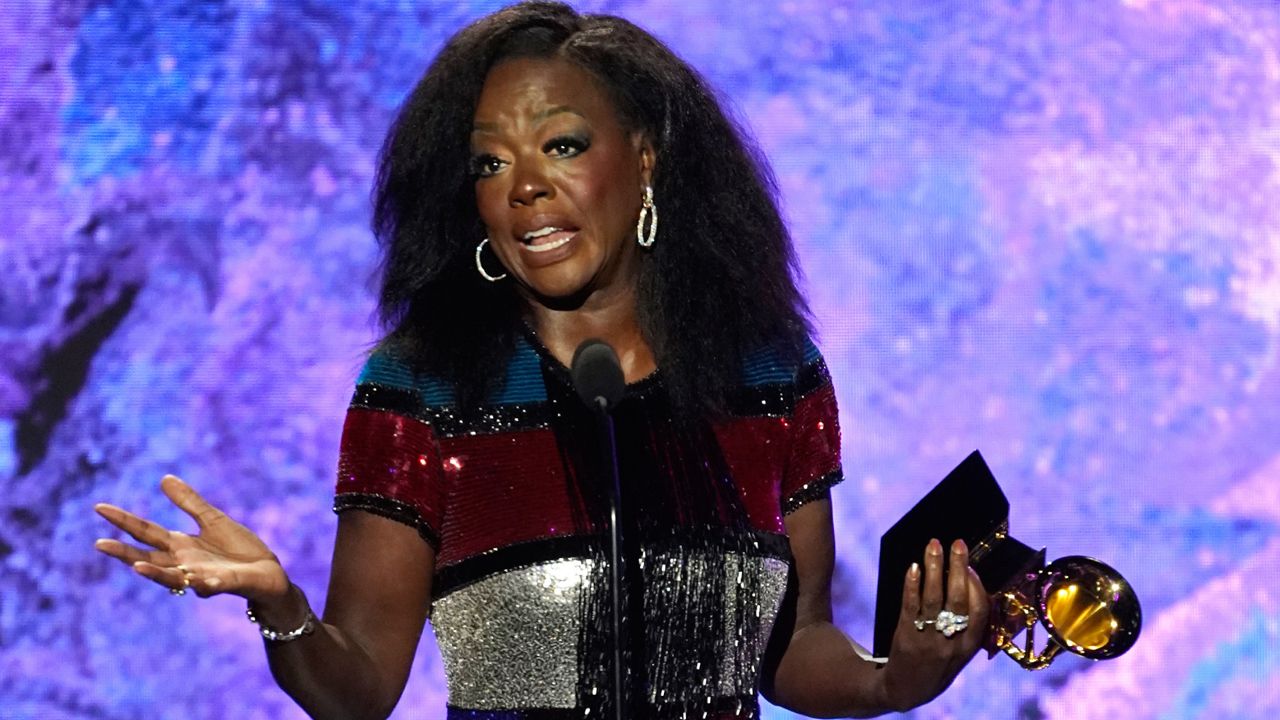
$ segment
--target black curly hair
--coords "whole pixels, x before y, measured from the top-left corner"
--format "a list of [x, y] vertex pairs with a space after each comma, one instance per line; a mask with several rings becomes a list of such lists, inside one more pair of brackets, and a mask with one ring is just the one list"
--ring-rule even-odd
[[482, 400], [502, 377], [501, 369], [521, 331], [522, 305], [510, 283], [485, 282], [473, 267], [474, 248], [485, 232], [475, 207], [474, 178], [468, 171], [473, 114], [488, 71], [499, 61], [515, 57], [561, 58], [588, 71], [604, 85], [626, 129], [645, 133], [656, 151], [653, 186], [661, 217], [656, 244], [644, 254], [638, 282], [638, 318], [678, 413], [720, 415], [739, 381], [745, 352], [771, 347], [796, 360], [809, 329], [807, 306], [796, 284], [797, 269], [790, 239], [777, 207], [775, 180], [755, 145], [724, 111], [706, 82], [660, 41], [629, 21], [615, 16], [580, 14], [561, 2], [526, 2], [500, 10], [462, 29], [448, 41], [402, 106], [382, 147], [373, 199], [373, 229], [383, 249], [379, 313], [388, 333], [383, 342], [393, 344], [416, 368], [454, 382], [462, 406]]

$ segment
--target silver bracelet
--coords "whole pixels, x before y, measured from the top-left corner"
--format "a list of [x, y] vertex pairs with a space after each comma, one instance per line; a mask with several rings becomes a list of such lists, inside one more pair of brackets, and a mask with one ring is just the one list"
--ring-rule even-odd
[[308, 606], [306, 616], [301, 626], [289, 631], [278, 631], [267, 626], [256, 617], [251, 601], [246, 608], [246, 615], [250, 621], [257, 625], [260, 633], [264, 639], [270, 642], [280, 644], [291, 642], [305, 636], [312, 634], [315, 630], [318, 620], [310, 608]]

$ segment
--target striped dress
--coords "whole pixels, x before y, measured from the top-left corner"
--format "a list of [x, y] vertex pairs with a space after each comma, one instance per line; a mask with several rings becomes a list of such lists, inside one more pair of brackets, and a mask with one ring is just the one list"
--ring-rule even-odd
[[[612, 716], [612, 637], [607, 525], [608, 497], [593, 447], [592, 417], [573, 391], [569, 373], [529, 332], [520, 337], [500, 388], [481, 407], [459, 408], [449, 383], [414, 372], [388, 350], [374, 352], [361, 374], [345, 421], [334, 510], [372, 512], [411, 525], [436, 552], [431, 621], [446, 668], [449, 720], [553, 720]], [[783, 516], [807, 502], [824, 497], [841, 478], [836, 401], [827, 368], [810, 342], [798, 367], [766, 351], [749, 356], [728, 417], [715, 422], [677, 422], [673, 417], [660, 370], [629, 386], [613, 413], [623, 499], [625, 700], [630, 718], [758, 718], [759, 675], [773, 624], [788, 585], [791, 557]]]

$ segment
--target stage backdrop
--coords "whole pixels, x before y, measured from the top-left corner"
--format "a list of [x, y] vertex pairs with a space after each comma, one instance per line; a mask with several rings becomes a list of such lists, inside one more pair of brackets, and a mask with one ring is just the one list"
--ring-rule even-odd
[[[870, 644], [879, 534], [966, 454], [980, 447], [1011, 498], [1013, 535], [1055, 555], [1092, 554], [1121, 569], [1141, 594], [1146, 627], [1127, 657], [1098, 665], [1069, 656], [1039, 675], [980, 658], [920, 718], [1269, 718], [1280, 715], [1280, 209], [1280, 6], [1261, 0], [959, 0], [910, 4], [893, 0], [594, 1], [582, 9], [622, 14], [649, 28], [704, 72], [759, 140], [775, 169], [841, 405], [846, 483], [834, 493], [840, 559], [834, 590], [840, 624]], [[374, 155], [396, 106], [447, 36], [497, 3], [284, 0], [65, 2], [2, 0], [0, 39], [0, 716], [52, 718], [301, 718], [270, 680], [258, 638], [237, 599], [174, 598], [90, 549], [107, 530], [90, 506], [106, 500], [190, 530], [155, 488], [162, 472], [177, 472], [265, 537], [316, 604], [322, 604], [335, 521], [330, 509], [339, 429], [355, 375], [376, 333], [369, 282], [377, 256], [367, 225]], [[436, 648], [426, 637], [396, 718], [439, 718], [445, 699]]]

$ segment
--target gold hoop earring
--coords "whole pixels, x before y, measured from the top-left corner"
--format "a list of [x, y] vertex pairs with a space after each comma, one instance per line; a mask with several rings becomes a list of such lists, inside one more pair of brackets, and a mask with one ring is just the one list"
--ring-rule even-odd
[[[642, 206], [636, 228], [637, 242], [641, 247], [648, 248], [655, 243], [658, 224], [658, 214], [653, 195], [653, 190], [651, 186], [646, 185], [642, 202]], [[648, 228], [646, 233], [646, 223]]]
[[490, 242], [486, 236], [478, 245], [475, 250], [475, 265], [480, 275], [486, 280], [490, 282], [497, 282], [507, 277], [507, 272], [497, 276], [490, 275], [483, 266], [482, 257], [482, 251], [485, 245]]

